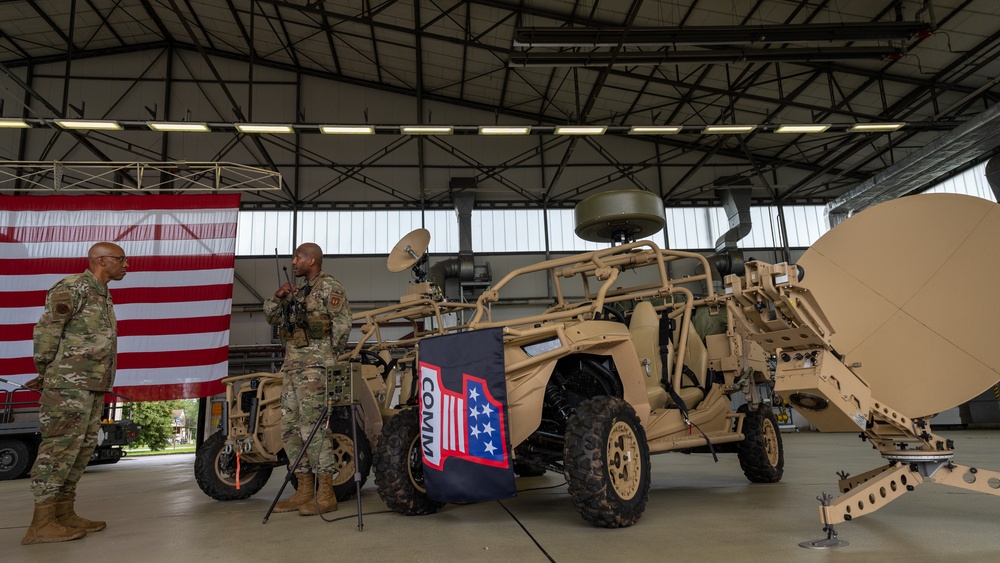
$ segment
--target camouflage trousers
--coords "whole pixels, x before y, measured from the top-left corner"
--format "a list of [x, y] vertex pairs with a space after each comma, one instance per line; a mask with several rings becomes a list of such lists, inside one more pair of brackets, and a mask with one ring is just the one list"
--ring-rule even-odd
[[[302, 449], [325, 404], [326, 382], [326, 374], [324, 368], [309, 368], [284, 371], [281, 399], [281, 428], [283, 445], [290, 462], [294, 462]], [[338, 460], [335, 456], [329, 432], [324, 425], [317, 432], [295, 470], [296, 473], [317, 473], [334, 474], [337, 470]]]
[[41, 393], [39, 417], [42, 438], [36, 459], [30, 473], [32, 491], [35, 503], [42, 503], [67, 496], [74, 492], [96, 446], [105, 393], [73, 389], [45, 389]]

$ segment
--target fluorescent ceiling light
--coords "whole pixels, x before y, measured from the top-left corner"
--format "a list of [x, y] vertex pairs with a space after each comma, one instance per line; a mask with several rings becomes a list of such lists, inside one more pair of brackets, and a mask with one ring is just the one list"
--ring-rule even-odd
[[847, 132], [888, 132], [895, 131], [903, 127], [904, 123], [859, 123], [849, 128]]
[[826, 131], [832, 125], [826, 124], [792, 124], [788, 125], [779, 125], [775, 131], [777, 133], [820, 133]]
[[444, 135], [449, 135], [453, 133], [453, 126], [402, 126], [400, 129], [401, 133], [408, 134], [426, 134], [433, 135], [437, 134]]
[[530, 131], [530, 126], [479, 126], [479, 134], [484, 135], [527, 135]]
[[374, 134], [374, 126], [320, 126], [320, 131], [325, 134]]
[[704, 128], [703, 132], [707, 134], [734, 134], [747, 133], [752, 131], [757, 127], [754, 125], [709, 125]]
[[560, 135], [600, 135], [604, 134], [606, 130], [606, 126], [559, 126], [555, 128], [555, 134]]
[[123, 127], [117, 121], [105, 120], [84, 120], [62, 119], [56, 119], [54, 122], [64, 129], [85, 130], [121, 130]]
[[680, 132], [681, 128], [680, 126], [632, 126], [628, 134], [674, 134]]
[[22, 119], [18, 118], [0, 118], [0, 128], [30, 128], [30, 125]]
[[292, 133], [293, 129], [291, 125], [265, 124], [237, 123], [235, 126], [237, 130], [243, 133], [258, 133], [265, 134], [269, 133], [276, 134], [285, 134]]
[[190, 122], [150, 122], [146, 125], [154, 131], [167, 132], [208, 132], [211, 130], [206, 123]]

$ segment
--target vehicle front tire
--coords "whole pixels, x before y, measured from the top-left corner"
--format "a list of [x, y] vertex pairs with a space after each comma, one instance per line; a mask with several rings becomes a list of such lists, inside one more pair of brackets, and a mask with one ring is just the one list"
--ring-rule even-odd
[[330, 419], [331, 432], [328, 439], [331, 441], [333, 454], [338, 458], [338, 472], [333, 475], [333, 488], [338, 501], [343, 501], [355, 496], [358, 488], [354, 481], [355, 466], [360, 474], [360, 486], [364, 486], [371, 471], [372, 465], [372, 451], [368, 440], [359, 421], [357, 428], [358, 443], [357, 458], [355, 458], [354, 446], [351, 431], [350, 418], [345, 419]]
[[627, 527], [635, 524], [645, 511], [650, 485], [650, 461], [646, 434], [634, 409], [622, 399], [606, 396], [600, 396], [581, 403], [568, 422], [564, 450], [564, 473], [572, 500], [583, 518], [595, 526], [611, 528]]
[[389, 419], [383, 426], [382, 433], [376, 447], [375, 464], [375, 480], [380, 498], [395, 512], [406, 515], [423, 515], [435, 513], [445, 504], [434, 500], [427, 496], [423, 475], [423, 464], [419, 441], [419, 421], [417, 409], [412, 408], [403, 410]]
[[236, 472], [237, 460], [235, 452], [224, 453], [226, 440], [220, 431], [207, 438], [196, 453], [194, 468], [196, 480], [202, 491], [213, 499], [223, 501], [242, 500], [251, 497], [262, 489], [272, 473], [273, 467], [253, 464], [242, 464], [240, 469], [240, 488], [236, 489]]
[[737, 412], [746, 414], [743, 426], [744, 440], [738, 444], [737, 453], [742, 470], [749, 481], [756, 483], [776, 483], [782, 478], [784, 460], [781, 436], [776, 419], [770, 406], [765, 404], [759, 405], [756, 411], [750, 411], [748, 404], [740, 405]]

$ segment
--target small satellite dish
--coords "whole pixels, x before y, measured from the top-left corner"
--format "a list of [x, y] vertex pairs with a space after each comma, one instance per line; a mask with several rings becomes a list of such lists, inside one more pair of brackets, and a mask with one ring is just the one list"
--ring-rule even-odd
[[430, 231], [420, 228], [412, 231], [403, 237], [391, 250], [387, 260], [387, 267], [390, 272], [399, 272], [417, 265], [424, 257], [430, 241]]
[[577, 204], [574, 211], [576, 224], [575, 233], [582, 239], [593, 242], [610, 242], [614, 244], [621, 244], [645, 238], [658, 232], [665, 226], [665, 214], [663, 202], [656, 194], [640, 190], [619, 190], [601, 193], [587, 198]]

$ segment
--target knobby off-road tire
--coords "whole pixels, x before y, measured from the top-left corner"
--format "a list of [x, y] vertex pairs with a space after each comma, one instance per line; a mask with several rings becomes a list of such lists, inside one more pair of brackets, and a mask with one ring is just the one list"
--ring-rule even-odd
[[267, 483], [273, 468], [268, 466], [241, 464], [240, 477], [240, 488], [236, 489], [236, 453], [223, 454], [226, 439], [219, 431], [208, 438], [197, 451], [195, 461], [195, 475], [197, 483], [204, 493], [216, 500], [226, 501], [247, 499], [257, 493]]
[[379, 495], [389, 508], [398, 513], [406, 515], [422, 515], [436, 513], [445, 503], [433, 500], [427, 496], [423, 478], [423, 464], [420, 445], [418, 409], [403, 410], [388, 420], [383, 427], [381, 437], [376, 446], [375, 465], [375, 480]]
[[333, 475], [333, 487], [337, 501], [343, 501], [355, 496], [358, 488], [354, 481], [355, 466], [359, 468], [361, 488], [365, 484], [372, 468], [372, 454], [369, 442], [359, 422], [357, 427], [358, 445], [357, 460], [354, 456], [354, 448], [349, 420], [336, 420], [330, 420], [331, 432], [328, 436], [332, 446], [332, 451], [339, 461], [339, 471]]
[[743, 427], [745, 439], [738, 444], [737, 454], [742, 470], [749, 481], [756, 483], [776, 483], [782, 478], [784, 461], [781, 437], [777, 422], [769, 405], [761, 404], [756, 411], [750, 411], [748, 405], [739, 406], [738, 412], [746, 414]]
[[643, 515], [646, 506], [650, 484], [650, 466], [649, 451], [645, 432], [635, 411], [628, 403], [615, 397], [601, 396], [581, 403], [568, 422], [564, 452], [564, 473], [572, 500], [584, 519], [595, 526], [612, 528], [632, 526]]

